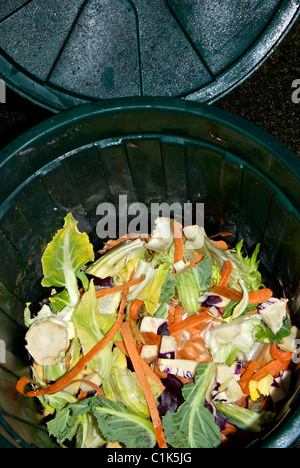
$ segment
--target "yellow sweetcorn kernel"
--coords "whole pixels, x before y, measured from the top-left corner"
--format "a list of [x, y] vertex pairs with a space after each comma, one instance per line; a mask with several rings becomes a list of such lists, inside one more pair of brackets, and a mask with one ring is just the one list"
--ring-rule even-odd
[[254, 401], [260, 397], [262, 395], [267, 397], [270, 393], [270, 388], [272, 384], [274, 379], [272, 375], [270, 374], [269, 374], [259, 381], [251, 380], [249, 383], [249, 387], [250, 397], [252, 401]]

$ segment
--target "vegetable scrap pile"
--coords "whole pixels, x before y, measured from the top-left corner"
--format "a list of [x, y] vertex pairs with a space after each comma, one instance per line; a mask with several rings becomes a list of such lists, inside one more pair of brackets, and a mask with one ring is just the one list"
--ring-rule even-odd
[[158, 218], [151, 236], [132, 234], [107, 242], [97, 259], [87, 234], [79, 232], [74, 216], [69, 212], [62, 227], [48, 245], [42, 257], [43, 276], [42, 284], [47, 292], [38, 313], [32, 315], [30, 302], [25, 308], [26, 347], [32, 359], [29, 377], [22, 377], [17, 384], [17, 391], [24, 396], [38, 398], [42, 406], [49, 434], [62, 446], [84, 448], [112, 447], [129, 448], [206, 448], [244, 446], [261, 431], [276, 421], [279, 409], [289, 395], [294, 366], [293, 357], [298, 330], [291, 322], [287, 299], [273, 297], [273, 291], [263, 286], [259, 266], [259, 244], [251, 256], [244, 252], [243, 240], [231, 249], [226, 242], [226, 233], [222, 233], [220, 242], [208, 237], [203, 227], [184, 226], [168, 218]]

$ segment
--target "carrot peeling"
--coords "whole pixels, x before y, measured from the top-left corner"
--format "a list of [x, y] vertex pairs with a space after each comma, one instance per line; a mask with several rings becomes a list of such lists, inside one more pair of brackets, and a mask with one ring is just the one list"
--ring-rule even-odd
[[116, 286], [112, 288], [103, 288], [96, 291], [96, 295], [97, 299], [101, 298], [108, 295], [123, 291], [144, 281], [146, 275], [142, 275], [142, 276], [136, 279], [132, 279], [130, 280], [126, 283]]
[[[234, 301], [240, 302], [242, 299], [242, 293], [234, 289], [228, 287], [220, 286], [213, 286], [211, 291], [221, 296], [225, 297]], [[257, 304], [265, 302], [273, 296], [273, 292], [268, 288], [265, 288], [249, 293], [249, 304]]]
[[239, 386], [240, 384], [241, 389], [245, 395], [249, 395], [249, 383], [252, 378], [253, 375], [257, 369], [258, 369], [259, 365], [258, 361], [254, 360], [249, 363], [249, 364], [242, 375], [239, 381]]
[[229, 232], [220, 232], [220, 233], [209, 236], [209, 240], [210, 239], [220, 236], [220, 237], [224, 237], [233, 236], [233, 234]]
[[203, 255], [200, 254], [196, 251], [194, 251], [193, 254], [195, 258], [196, 262], [197, 263], [198, 263], [204, 258]]
[[121, 327], [121, 332], [128, 354], [130, 358], [138, 379], [142, 388], [148, 406], [157, 440], [159, 448], [166, 448], [168, 447], [166, 443], [161, 419], [157, 408], [155, 399], [148, 381], [142, 362], [143, 361], [136, 349], [134, 339], [132, 335], [130, 327], [128, 322], [124, 322]]
[[218, 241], [213, 241], [211, 238], [210, 240], [211, 242], [221, 249], [225, 251], [228, 249], [228, 244], [226, 242], [222, 240]]
[[[146, 362], [145, 360], [141, 358], [141, 363], [144, 369], [146, 375], [152, 380], [157, 383], [159, 387], [162, 392], [166, 389], [162, 382], [160, 377], [154, 372]], [[128, 358], [129, 356], [126, 347], [123, 341], [115, 341], [114, 343]]]
[[283, 351], [274, 343], [273, 342], [270, 348], [270, 353], [273, 359], [279, 361], [284, 362], [291, 361], [291, 360], [293, 356], [293, 352]]
[[149, 235], [147, 234], [141, 234], [129, 233], [115, 240], [109, 241], [111, 242], [103, 243], [105, 244], [105, 248], [104, 249], [99, 251], [100, 254], [105, 253], [109, 250], [110, 250], [119, 245], [123, 243], [128, 240], [132, 240], [140, 238], [147, 240], [149, 239]]
[[136, 321], [138, 318], [138, 312], [140, 308], [144, 303], [142, 300], [136, 299], [131, 306], [130, 311], [130, 315], [132, 319]]
[[[84, 379], [76, 379], [71, 382], [72, 384], [78, 382], [84, 383], [85, 384], [91, 387], [91, 391], [93, 390], [100, 396], [105, 396], [103, 391], [98, 385], [91, 381], [87, 379], [83, 378]], [[88, 392], [81, 391], [79, 395], [78, 399], [83, 399], [87, 396]]]
[[265, 375], [271, 374], [273, 377], [283, 370], [285, 370], [289, 367], [290, 363], [290, 361], [284, 361], [273, 360], [264, 366], [260, 369], [254, 374], [252, 375], [251, 380], [255, 380], [258, 381], [267, 376]]
[[226, 260], [223, 265], [220, 272], [221, 278], [219, 285], [219, 286], [223, 287], [227, 287], [230, 277], [231, 274], [233, 270], [233, 265], [231, 261], [227, 260]]
[[174, 258], [174, 263], [176, 263], [183, 260], [184, 254], [183, 236], [182, 231], [183, 228], [181, 224], [175, 221], [174, 221], [173, 225], [174, 243], [175, 247]]
[[209, 321], [213, 318], [205, 311], [201, 312], [197, 315], [192, 316], [188, 318], [177, 323], [175, 323], [171, 326], [169, 327], [169, 331], [170, 335], [174, 335], [181, 332], [183, 330], [187, 330], [191, 328], [193, 328]]

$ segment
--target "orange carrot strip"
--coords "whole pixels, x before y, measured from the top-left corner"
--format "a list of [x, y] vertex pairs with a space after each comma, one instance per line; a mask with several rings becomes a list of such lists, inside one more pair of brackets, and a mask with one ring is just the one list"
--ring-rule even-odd
[[241, 407], [246, 408], [247, 404], [247, 398], [248, 397], [244, 396], [239, 400], [237, 401], [239, 402], [234, 403], [237, 405]]
[[220, 232], [220, 233], [212, 235], [213, 236], [209, 236], [209, 239], [213, 239], [212, 238], [220, 236], [221, 237], [225, 237], [232, 236], [233, 234], [229, 232]]
[[127, 289], [140, 283], [145, 279], [145, 275], [142, 275], [142, 276], [136, 279], [132, 279], [130, 280], [126, 283], [116, 286], [112, 288], [103, 288], [96, 291], [96, 296], [98, 299], [110, 294], [113, 294]]
[[233, 270], [233, 265], [231, 261], [227, 260], [226, 260], [223, 265], [220, 272], [221, 276], [221, 280], [220, 281], [219, 286], [223, 287], [227, 287], [228, 282], [230, 278], [230, 276]]
[[239, 381], [239, 386], [240, 384], [241, 389], [245, 395], [249, 395], [249, 383], [253, 375], [259, 366], [259, 365], [258, 361], [254, 360], [249, 363], [249, 364], [245, 370]]
[[136, 349], [130, 327], [128, 322], [124, 322], [121, 326], [121, 331], [125, 345], [131, 360], [138, 379], [143, 390], [146, 401], [149, 408], [150, 413], [154, 428], [159, 448], [166, 448], [168, 447], [166, 443], [161, 420], [156, 404], [156, 402], [152, 392], [146, 375], [144, 369], [142, 362], [141, 364], [142, 359], [136, 350]]
[[219, 295], [227, 298], [231, 300], [239, 302], [242, 298], [242, 293], [238, 291], [228, 287], [218, 286], [213, 286], [211, 290], [213, 292]]
[[[213, 286], [211, 291], [222, 296], [237, 302], [241, 301], [242, 297], [242, 293], [238, 291], [228, 287], [218, 286]], [[249, 304], [263, 303], [271, 297], [272, 297], [273, 293], [270, 289], [264, 288], [253, 292], [249, 293]]]
[[182, 231], [182, 225], [174, 220], [173, 226], [174, 242], [175, 248], [174, 259], [174, 263], [176, 263], [179, 261], [183, 260], [184, 253], [184, 249]]
[[175, 317], [176, 307], [172, 305], [169, 306], [168, 321], [168, 325], [171, 326], [174, 322]]
[[120, 351], [127, 356], [128, 356], [128, 354], [123, 341], [114, 341], [114, 345], [119, 348]]
[[161, 391], [163, 392], [165, 389], [165, 387], [158, 376], [142, 358], [141, 357], [141, 362], [145, 373], [147, 376], [148, 377], [159, 385]]
[[197, 264], [198, 263], [203, 259], [203, 256], [197, 252], [195, 250], [193, 253]]
[[235, 434], [240, 430], [237, 427], [229, 423], [227, 424], [225, 429], [221, 431], [221, 434], [225, 435], [228, 434], [233, 435], [231, 434]]
[[66, 369], [69, 370], [70, 368], [71, 355], [70, 353], [66, 361]]
[[212, 318], [209, 314], [204, 311], [205, 312], [201, 312], [197, 315], [189, 317], [186, 319], [169, 327], [169, 331], [170, 335], [174, 335], [183, 330], [187, 330], [191, 328], [193, 328], [212, 319]]
[[184, 314], [184, 307], [180, 304], [178, 304], [175, 309], [174, 324], [181, 322], [182, 322], [182, 318]]
[[190, 383], [194, 381], [194, 379], [188, 379], [184, 377], [178, 376], [178, 375], [176, 376], [179, 381], [182, 381], [180, 382], [184, 385]]
[[80, 391], [80, 392], [77, 397], [78, 400], [81, 401], [86, 399], [88, 395], [88, 392], [86, 392]]
[[162, 336], [157, 334], [153, 332], [143, 332], [141, 333], [144, 339], [146, 345], [155, 345], [160, 346]]
[[56, 393], [66, 388], [73, 380], [99, 352], [103, 350], [108, 343], [112, 340], [121, 326], [125, 309], [127, 296], [129, 289], [127, 288], [124, 292], [120, 306], [117, 321], [103, 338], [84, 356], [80, 360], [72, 369], [55, 383], [41, 388], [29, 391], [25, 393], [25, 388], [28, 383], [34, 383], [29, 379], [23, 376], [18, 382], [16, 388], [18, 392], [27, 397], [33, 397]]
[[255, 380], [258, 381], [265, 377], [266, 375], [270, 374], [274, 376], [280, 372], [281, 370], [285, 370], [289, 367], [290, 361], [285, 361], [285, 362], [274, 360], [264, 366], [255, 373], [251, 378], [251, 380]]
[[272, 344], [270, 348], [270, 353], [273, 359], [282, 362], [291, 361], [291, 360], [293, 356], [293, 352], [289, 352], [281, 350], [275, 343], [272, 343]]
[[141, 300], [136, 299], [131, 306], [130, 311], [131, 318], [136, 321], [138, 318], [138, 312], [139, 308], [143, 305], [144, 302]]
[[220, 248], [225, 251], [226, 250], [228, 249], [228, 245], [225, 241], [221, 240], [219, 241], [215, 241], [211, 240], [212, 244], [213, 243]]
[[143, 238], [148, 239], [149, 237], [149, 235], [147, 234], [143, 234], [129, 233], [115, 240], [109, 241], [111, 242], [104, 243], [106, 247], [106, 248], [98, 252], [100, 253], [104, 253], [119, 245], [123, 243], [127, 240], [131, 240], [139, 238]]

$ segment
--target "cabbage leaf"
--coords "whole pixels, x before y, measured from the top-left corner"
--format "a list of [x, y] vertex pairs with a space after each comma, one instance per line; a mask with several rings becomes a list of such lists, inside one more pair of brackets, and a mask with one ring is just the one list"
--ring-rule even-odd
[[147, 419], [137, 415], [120, 404], [112, 401], [104, 397], [95, 396], [76, 403], [67, 405], [60, 411], [56, 415], [54, 419], [50, 420], [47, 424], [50, 435], [55, 436], [60, 444], [68, 440], [73, 440], [75, 434], [76, 441], [76, 445], [80, 447], [85, 447], [88, 439], [90, 419], [91, 414], [96, 419], [99, 431], [104, 441], [119, 442], [124, 444], [128, 448], [153, 448], [156, 443], [156, 439], [153, 424]]
[[77, 280], [82, 278], [84, 274], [82, 268], [89, 262], [94, 261], [94, 251], [92, 246], [86, 233], [80, 233], [77, 227], [78, 222], [74, 218], [71, 212], [65, 218], [64, 227], [56, 233], [52, 241], [47, 246], [42, 258], [42, 264], [44, 276], [42, 280], [42, 286], [47, 287], [61, 287], [67, 290], [69, 297], [69, 305], [74, 308], [78, 304], [80, 297]]
[[155, 270], [155, 274], [151, 281], [143, 289], [138, 296], [138, 299], [143, 300], [148, 314], [153, 316], [158, 305], [160, 300], [161, 292], [171, 266], [171, 263], [164, 263]]
[[153, 448], [156, 444], [156, 438], [153, 425], [149, 420], [140, 416], [129, 410], [122, 405], [115, 402], [111, 401], [104, 397], [97, 397], [90, 400], [93, 413], [97, 420], [99, 428], [104, 437], [112, 442], [117, 441], [124, 444], [128, 448]]
[[236, 359], [244, 360], [257, 339], [256, 336], [261, 327], [262, 322], [258, 315], [256, 315], [241, 316], [227, 323], [223, 323], [209, 330], [205, 334], [205, 342], [206, 346], [209, 350], [214, 363], [224, 363], [230, 367]]
[[145, 242], [137, 238], [136, 240], [124, 243], [108, 251], [86, 269], [86, 273], [103, 279], [110, 276], [112, 277], [118, 274], [122, 269], [126, 267], [127, 263], [131, 260], [135, 258], [141, 258], [145, 253]]
[[198, 365], [196, 369], [195, 382], [184, 385], [182, 389], [182, 394], [185, 401], [175, 412], [168, 411], [163, 418], [163, 426], [167, 443], [176, 448], [215, 448], [220, 445], [221, 437], [220, 430], [215, 421], [214, 417], [209, 410], [204, 406], [206, 393], [215, 374], [216, 367], [214, 363], [203, 363]]

